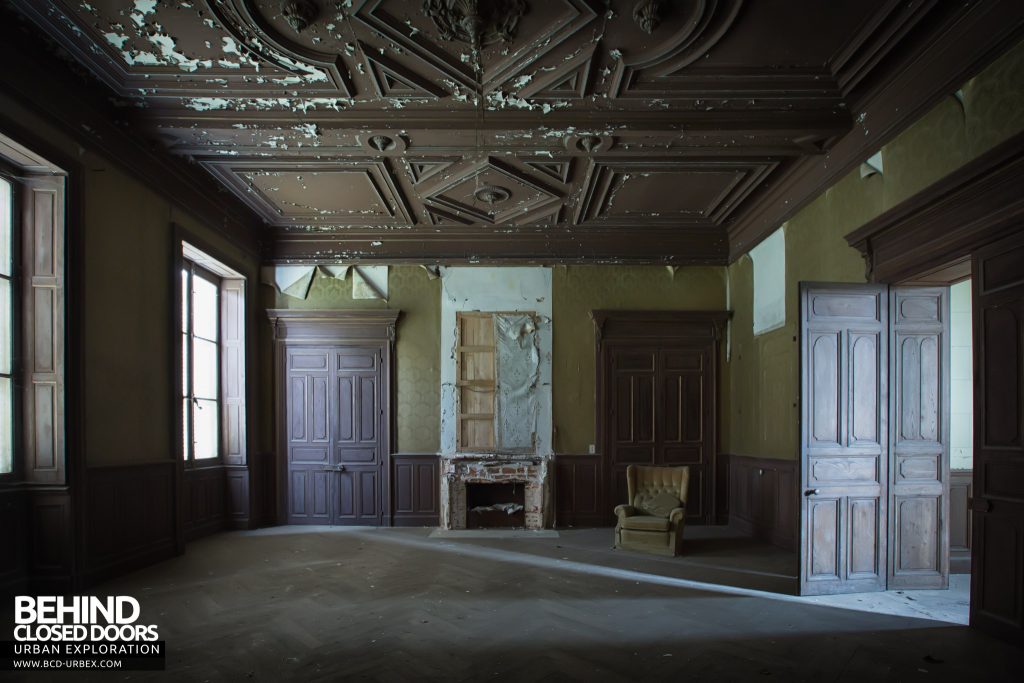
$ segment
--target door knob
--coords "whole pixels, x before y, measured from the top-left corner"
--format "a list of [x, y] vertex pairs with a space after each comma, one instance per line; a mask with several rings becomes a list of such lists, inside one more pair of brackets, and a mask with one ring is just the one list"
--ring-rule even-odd
[[808, 489], [804, 491], [804, 496], [807, 497], [820, 493], [819, 489]]

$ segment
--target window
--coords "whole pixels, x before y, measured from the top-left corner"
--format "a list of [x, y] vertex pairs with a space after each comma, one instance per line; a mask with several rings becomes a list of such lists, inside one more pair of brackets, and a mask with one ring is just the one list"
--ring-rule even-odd
[[65, 315], [65, 175], [62, 170], [15, 141], [0, 134], [0, 476], [19, 479], [31, 484], [62, 485], [65, 481], [66, 450], [64, 425]]
[[245, 278], [238, 272], [187, 242], [181, 241], [180, 302], [181, 381], [180, 385], [182, 456], [187, 464], [222, 462], [227, 465], [243, 465], [246, 461], [245, 368]]
[[786, 317], [786, 309], [785, 225], [784, 225], [749, 252], [753, 265], [753, 332], [755, 336], [777, 329], [785, 325]]
[[182, 300], [182, 338], [183, 370], [182, 377], [183, 428], [183, 453], [186, 460], [201, 460], [219, 457], [220, 411], [219, 373], [220, 339], [219, 331], [220, 305], [219, 296], [220, 278], [191, 261], [186, 260], [181, 272]]
[[13, 350], [15, 337], [14, 304], [15, 298], [13, 274], [14, 261], [12, 257], [14, 236], [13, 223], [12, 186], [8, 180], [0, 176], [0, 475], [13, 472], [15, 387]]

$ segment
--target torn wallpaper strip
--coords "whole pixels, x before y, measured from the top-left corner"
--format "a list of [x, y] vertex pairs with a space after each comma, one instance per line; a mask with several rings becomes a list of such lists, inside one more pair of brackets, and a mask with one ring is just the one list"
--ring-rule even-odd
[[352, 266], [352, 299], [379, 299], [388, 300], [388, 266]]
[[496, 384], [494, 428], [496, 447], [506, 450], [534, 450], [536, 446], [536, 436], [538, 416], [537, 386], [539, 379], [540, 358], [536, 324], [531, 314], [494, 314]]
[[336, 279], [344, 280], [351, 266], [343, 265], [321, 265], [319, 267], [323, 275], [327, 277], [332, 277]]
[[299, 265], [295, 266], [269, 266], [261, 268], [261, 282], [275, 286], [279, 292], [295, 298], [306, 299], [317, 267], [312, 265]]

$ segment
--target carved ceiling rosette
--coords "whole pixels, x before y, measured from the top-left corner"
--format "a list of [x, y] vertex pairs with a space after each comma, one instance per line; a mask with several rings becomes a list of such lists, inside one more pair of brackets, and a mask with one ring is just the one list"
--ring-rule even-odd
[[500, 42], [510, 42], [515, 38], [517, 27], [527, 8], [525, 0], [424, 0], [423, 11], [434, 23], [442, 39], [448, 41], [457, 40], [478, 48]]

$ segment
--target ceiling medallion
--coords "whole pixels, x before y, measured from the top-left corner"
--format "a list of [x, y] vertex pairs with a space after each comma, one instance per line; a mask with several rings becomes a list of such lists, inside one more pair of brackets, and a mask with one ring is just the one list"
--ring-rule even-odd
[[648, 34], [652, 34], [657, 29], [661, 22], [661, 0], [641, 0], [634, 6], [633, 15], [634, 20], [642, 30]]
[[395, 148], [396, 144], [393, 139], [385, 135], [375, 135], [369, 138], [369, 144], [378, 151], [389, 151]]
[[584, 152], [590, 153], [596, 150], [601, 144], [601, 139], [596, 136], [588, 135], [580, 137], [577, 141], [577, 148]]
[[488, 204], [494, 204], [506, 201], [511, 197], [511, 192], [506, 188], [498, 186], [485, 186], [475, 191], [474, 195], [478, 200]]
[[316, 20], [319, 13], [317, 6], [310, 0], [287, 0], [281, 4], [281, 14], [290, 27], [297, 32], [301, 32]]
[[423, 12], [432, 19], [443, 40], [456, 40], [467, 43], [475, 47], [482, 47], [499, 41], [510, 42], [515, 36], [518, 24], [527, 9], [525, 0], [423, 0]]

